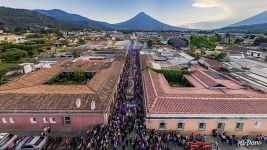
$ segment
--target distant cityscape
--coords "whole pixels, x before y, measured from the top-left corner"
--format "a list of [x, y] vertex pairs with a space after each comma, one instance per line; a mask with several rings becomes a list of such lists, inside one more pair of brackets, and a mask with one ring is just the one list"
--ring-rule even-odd
[[168, 150], [172, 149], [209, 150], [252, 149], [266, 150], [267, 144], [267, 22], [267, 11], [239, 22], [217, 29], [210, 30], [192, 29], [173, 26], [161, 22], [142, 12], [128, 20], [117, 24], [95, 21], [79, 15], [66, 12], [59, 9], [45, 10], [39, 9], [31, 10], [0, 7], [0, 150], [52, 150], [56, 149], [63, 150], [125, 150]]

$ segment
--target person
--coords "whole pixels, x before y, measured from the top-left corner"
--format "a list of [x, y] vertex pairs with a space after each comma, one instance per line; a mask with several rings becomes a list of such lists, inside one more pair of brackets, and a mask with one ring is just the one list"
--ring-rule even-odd
[[41, 132], [41, 137], [42, 137], [46, 136], [45, 132]]
[[128, 139], [126, 139], [126, 145], [128, 148], [129, 143]]
[[219, 145], [217, 140], [214, 145], [214, 150], [219, 150]]
[[51, 131], [50, 127], [45, 127], [41, 133], [42, 136], [47, 136]]

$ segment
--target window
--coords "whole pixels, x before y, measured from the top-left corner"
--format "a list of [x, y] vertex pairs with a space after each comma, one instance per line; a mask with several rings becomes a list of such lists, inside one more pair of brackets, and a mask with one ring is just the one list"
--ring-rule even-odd
[[164, 130], [165, 130], [165, 126], [166, 126], [164, 122], [160, 123], [159, 129]]
[[33, 118], [30, 118], [31, 123], [33, 124], [37, 123], [37, 122], [36, 118], [32, 117]]
[[4, 123], [8, 123], [7, 122], [6, 118], [2, 118], [2, 122]]
[[50, 123], [56, 123], [56, 122], [55, 118], [50, 118]]
[[219, 130], [224, 130], [225, 124], [226, 123], [219, 122], [217, 128]]
[[9, 118], [10, 123], [15, 123], [13, 118]]
[[261, 126], [261, 122], [255, 122], [255, 128], [260, 128]]
[[179, 124], [178, 122], [178, 128], [177, 126], [178, 130], [183, 130], [184, 128], [184, 123], [180, 122]]
[[205, 130], [206, 126], [206, 123], [202, 122], [200, 123], [199, 124], [199, 130]]
[[244, 126], [244, 123], [242, 123], [238, 122], [236, 125], [236, 130], [242, 130]]
[[46, 123], [48, 123], [48, 118], [43, 118], [43, 122]]
[[71, 118], [69, 117], [63, 117], [64, 124], [67, 125], [71, 124]]

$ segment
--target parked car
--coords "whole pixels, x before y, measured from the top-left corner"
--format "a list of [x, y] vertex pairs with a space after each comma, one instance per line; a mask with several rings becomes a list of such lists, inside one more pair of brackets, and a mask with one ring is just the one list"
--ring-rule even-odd
[[5, 133], [0, 133], [0, 150], [5, 150], [9, 148], [13, 148], [11, 147], [15, 145], [15, 140], [16, 140], [18, 136], [13, 134]]
[[47, 141], [47, 137], [35, 136], [29, 136], [31, 137], [27, 137], [20, 141], [16, 147], [16, 150], [39, 150], [43, 148]]

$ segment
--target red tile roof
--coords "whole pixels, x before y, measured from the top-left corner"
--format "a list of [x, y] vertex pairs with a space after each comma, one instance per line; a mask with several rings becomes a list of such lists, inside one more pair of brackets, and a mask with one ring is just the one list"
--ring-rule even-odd
[[[188, 87], [182, 88], [170, 87], [169, 84], [163, 81], [162, 78], [163, 75], [157, 73], [150, 69], [144, 71], [143, 75], [144, 83], [145, 99], [146, 109], [147, 113], [162, 114], [267, 114], [267, 94], [265, 94], [248, 89], [229, 89], [227, 88], [223, 90], [219, 89], [210, 89], [207, 87], [197, 86], [199, 87]], [[198, 71], [196, 76], [200, 78], [206, 85], [213, 86], [217, 84], [217, 82], [202, 74], [201, 71]], [[193, 78], [192, 79], [196, 80], [193, 82], [201, 82]]]
[[217, 86], [215, 85], [219, 85], [219, 83], [214, 80], [210, 77], [208, 76], [203, 72], [199, 70], [195, 70], [192, 74], [192, 76], [193, 76], [200, 82], [204, 84], [207, 88], [211, 88]]
[[[28, 74], [23, 77], [6, 84], [0, 86], [0, 106], [1, 104], [0, 112], [36, 111], [38, 112], [55, 111], [59, 111], [61, 112], [70, 110], [79, 112], [84, 111], [90, 112], [90, 106], [92, 101], [95, 101], [96, 105], [96, 111], [105, 110], [109, 107], [109, 104], [112, 99], [117, 88], [116, 86], [119, 80], [120, 75], [124, 62], [124, 55], [121, 55], [121, 57], [116, 57], [113, 62], [101, 62], [87, 61], [67, 62], [59, 63], [55, 65], [48, 69], [44, 69]], [[96, 73], [91, 80], [90, 80], [84, 85], [45, 85], [44, 83], [50, 80], [54, 77], [63, 72], [68, 71], [73, 71], [76, 67], [81, 67], [87, 71], [95, 71]], [[77, 98], [80, 98], [82, 102], [82, 106], [78, 109], [75, 104]]]
[[161, 97], [163, 98], [158, 98], [157, 102], [154, 107], [151, 110], [152, 113], [167, 113], [188, 114], [266, 114], [267, 112], [266, 107], [267, 109], [267, 98], [257, 98], [259, 99], [251, 98], [214, 98], [202, 98], [196, 97], [192, 98], [185, 97], [167, 98]]

